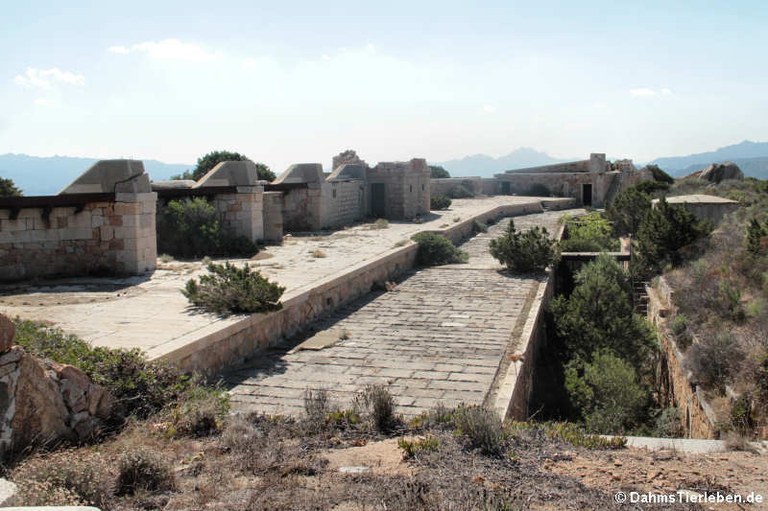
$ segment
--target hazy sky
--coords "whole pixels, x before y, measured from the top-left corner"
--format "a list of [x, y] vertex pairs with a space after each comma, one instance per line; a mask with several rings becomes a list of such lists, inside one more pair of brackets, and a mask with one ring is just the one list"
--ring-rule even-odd
[[0, 32], [0, 153], [158, 159], [168, 162], [191, 162], [212, 148], [239, 151], [280, 171], [293, 162], [321, 162], [328, 167], [333, 154], [352, 147], [368, 162], [424, 157], [435, 162], [482, 152], [496, 157], [523, 146], [544, 150], [554, 156], [582, 158], [595, 151], [638, 160], [709, 150], [743, 140], [768, 141], [768, 8], [761, 1], [589, 1], [409, 2], [267, 1], [48, 1], [27, 0], [4, 4]]

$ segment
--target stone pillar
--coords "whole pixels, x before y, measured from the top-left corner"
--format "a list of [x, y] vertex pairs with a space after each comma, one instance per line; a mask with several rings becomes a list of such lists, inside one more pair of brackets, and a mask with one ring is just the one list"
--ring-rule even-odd
[[282, 241], [283, 235], [283, 193], [278, 191], [266, 192], [263, 195], [263, 218], [264, 240], [270, 242], [277, 242]]
[[116, 225], [114, 231], [116, 259], [121, 273], [134, 274], [139, 274], [155, 271], [157, 258], [156, 219], [156, 212], [157, 194], [153, 192], [147, 193], [117, 193], [115, 203]]

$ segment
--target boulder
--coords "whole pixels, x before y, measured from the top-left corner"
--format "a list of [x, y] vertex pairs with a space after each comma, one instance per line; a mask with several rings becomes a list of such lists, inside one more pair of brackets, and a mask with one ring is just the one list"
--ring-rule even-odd
[[731, 162], [726, 162], [724, 163], [714, 163], [698, 172], [698, 177], [700, 178], [716, 184], [724, 180], [744, 180], [744, 175], [740, 168], [735, 164]]
[[0, 353], [3, 353], [7, 351], [11, 348], [15, 335], [15, 325], [7, 316], [0, 314]]

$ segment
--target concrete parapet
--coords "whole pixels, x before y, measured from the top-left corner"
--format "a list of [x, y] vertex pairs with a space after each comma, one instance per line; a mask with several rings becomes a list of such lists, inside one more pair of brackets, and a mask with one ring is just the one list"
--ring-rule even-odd
[[135, 160], [100, 160], [94, 164], [69, 185], [62, 190], [59, 194], [100, 193], [116, 193], [120, 192], [135, 193], [151, 192], [149, 176], [144, 171], [143, 162]]
[[247, 160], [241, 161], [225, 161], [218, 164], [206, 174], [196, 183], [195, 187], [198, 188], [222, 186], [256, 186], [259, 182], [258, 168], [254, 162]]

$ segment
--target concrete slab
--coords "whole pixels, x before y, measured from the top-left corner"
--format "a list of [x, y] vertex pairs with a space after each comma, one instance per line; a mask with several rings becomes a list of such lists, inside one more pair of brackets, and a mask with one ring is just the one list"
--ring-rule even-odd
[[[158, 358], [200, 339], [235, 325], [243, 316], [223, 318], [190, 310], [186, 299], [180, 292], [187, 280], [205, 272], [201, 262], [158, 262], [158, 268], [150, 278], [135, 277], [123, 279], [75, 279], [43, 284], [0, 287], [0, 313], [49, 322], [81, 337], [96, 345], [143, 349], [152, 358]], [[422, 223], [390, 222], [386, 228], [377, 228], [375, 223], [362, 224], [332, 232], [286, 238], [282, 245], [268, 247], [251, 260], [232, 260], [238, 264], [248, 264], [287, 288], [282, 301], [299, 295], [334, 276], [378, 258], [395, 247], [411, 244], [410, 237], [419, 231], [444, 229], [502, 206], [529, 204], [532, 210], [538, 207], [540, 199], [526, 197], [498, 196], [488, 198], [455, 200], [450, 210], [432, 213]]]
[[[399, 412], [406, 416], [416, 415], [437, 405], [485, 404], [505, 353], [516, 344], [526, 321], [526, 304], [539, 287], [540, 280], [529, 276], [513, 276], [498, 272], [502, 268], [488, 253], [488, 242], [506, 229], [506, 220], [470, 240], [461, 247], [471, 255], [468, 264], [450, 265], [414, 271], [391, 291], [365, 297], [339, 310], [331, 317], [315, 325], [319, 331], [345, 331], [348, 337], [321, 351], [297, 351], [291, 348], [291, 341], [226, 376], [235, 409], [296, 416], [303, 412], [304, 389], [325, 388], [336, 404], [343, 407], [350, 405], [355, 393], [367, 384], [385, 384], [395, 397]], [[516, 226], [523, 230], [537, 224], [555, 232], [561, 211], [515, 217]]]

